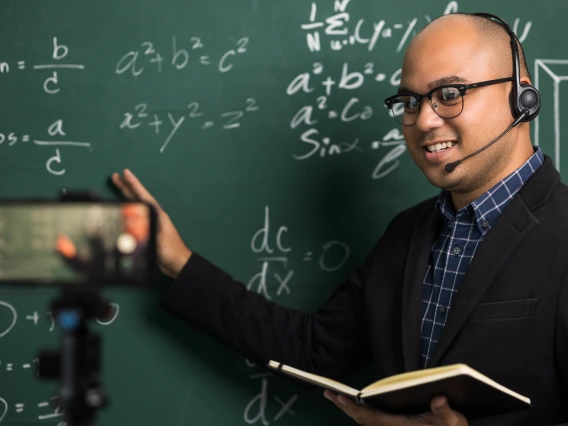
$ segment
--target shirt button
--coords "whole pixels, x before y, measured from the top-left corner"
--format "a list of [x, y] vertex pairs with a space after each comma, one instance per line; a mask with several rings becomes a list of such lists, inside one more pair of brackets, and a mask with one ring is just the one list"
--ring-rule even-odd
[[448, 227], [451, 228], [452, 228], [454, 224], [453, 221], [448, 221]]
[[459, 247], [454, 247], [453, 252], [453, 254], [458, 255], [461, 253], [461, 248]]
[[446, 307], [443, 305], [439, 307], [439, 310], [440, 314], [444, 314], [446, 311]]
[[484, 228], [488, 228], [489, 227], [489, 223], [487, 221], [483, 221], [482, 223], [482, 227]]

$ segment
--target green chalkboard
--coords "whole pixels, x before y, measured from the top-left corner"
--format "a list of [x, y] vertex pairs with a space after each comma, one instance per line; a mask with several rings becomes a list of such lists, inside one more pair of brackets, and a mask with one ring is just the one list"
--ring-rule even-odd
[[[559, 117], [566, 91], [568, 42], [563, 33], [568, 4], [562, 0], [520, 5], [518, 1], [372, 0], [283, 1], [265, 0], [199, 0], [43, 1], [4, 1], [0, 6], [0, 198], [55, 198], [63, 191], [91, 189], [108, 198], [118, 198], [107, 182], [111, 173], [129, 166], [168, 211], [188, 245], [267, 297], [284, 305], [313, 311], [363, 258], [397, 212], [435, 193], [408, 156], [398, 126], [388, 115], [382, 100], [396, 90], [404, 50], [415, 33], [435, 17], [454, 11], [487, 11], [506, 18], [523, 41], [534, 80], [543, 97], [541, 115], [532, 128], [533, 138], [564, 172], [568, 153], [561, 151], [560, 139], [568, 130]], [[114, 304], [114, 320], [92, 325], [103, 337], [103, 383], [112, 404], [100, 412], [98, 425], [330, 425], [351, 424], [317, 391], [307, 391], [267, 374], [218, 342], [163, 312], [158, 306], [170, 283], [163, 277], [152, 290], [110, 289], [104, 292]], [[36, 380], [34, 360], [39, 349], [57, 346], [57, 336], [47, 311], [55, 290], [0, 289], [0, 424], [59, 424], [62, 415], [46, 405], [56, 384]], [[347, 381], [355, 386], [372, 381], [371, 368]]]

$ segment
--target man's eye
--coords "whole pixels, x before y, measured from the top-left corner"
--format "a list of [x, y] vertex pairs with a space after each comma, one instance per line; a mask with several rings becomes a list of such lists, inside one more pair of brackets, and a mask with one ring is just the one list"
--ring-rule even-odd
[[417, 108], [418, 107], [418, 103], [415, 98], [409, 97], [409, 98], [405, 100], [404, 105], [405, 110], [413, 110]]
[[444, 88], [439, 91], [438, 96], [439, 100], [446, 102], [458, 101], [461, 97], [461, 93], [457, 89], [453, 88]]

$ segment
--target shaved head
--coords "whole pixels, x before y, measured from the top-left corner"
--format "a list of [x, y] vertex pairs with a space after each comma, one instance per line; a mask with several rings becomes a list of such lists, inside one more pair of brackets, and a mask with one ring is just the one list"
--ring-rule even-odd
[[[439, 86], [453, 84], [472, 84], [460, 98], [462, 110], [455, 116], [446, 119], [437, 113], [439, 100], [424, 96], [421, 100], [417, 112], [401, 109], [398, 114], [413, 114], [414, 125], [403, 125], [402, 130], [409, 154], [433, 185], [451, 192], [455, 208], [465, 206], [522, 165], [534, 153], [530, 138], [530, 123], [524, 122], [502, 134], [516, 119], [511, 103], [513, 64], [510, 36], [501, 24], [485, 17], [462, 14], [449, 14], [432, 21], [411, 41], [404, 56], [398, 93], [427, 94]], [[520, 73], [521, 83], [531, 83], [522, 51], [519, 45]], [[467, 158], [453, 173], [446, 172], [445, 165]], [[472, 85], [483, 82], [493, 82], [492, 84], [478, 87]], [[499, 142], [484, 149], [501, 134]], [[429, 150], [434, 144], [437, 151], [433, 154]]]
[[[454, 13], [456, 14], [445, 15], [437, 18], [431, 22], [419, 32], [415, 38], [418, 38], [421, 34], [434, 30], [441, 25], [448, 24], [450, 20], [472, 25], [478, 30], [480, 39], [481, 48], [486, 48], [493, 53], [493, 60], [490, 65], [494, 70], [496, 75], [511, 76], [513, 71], [512, 53], [510, 41], [510, 37], [503, 25], [491, 19], [485, 17], [462, 13]], [[523, 49], [517, 38], [520, 63], [520, 77], [531, 79], [528, 69]]]

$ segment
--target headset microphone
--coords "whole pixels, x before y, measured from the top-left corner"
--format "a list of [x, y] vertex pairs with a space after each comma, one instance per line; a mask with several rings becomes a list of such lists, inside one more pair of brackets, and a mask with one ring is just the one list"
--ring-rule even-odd
[[527, 115], [529, 111], [525, 109], [515, 120], [504, 132], [495, 139], [488, 144], [471, 154], [470, 154], [463, 158], [455, 162], [446, 164], [445, 169], [448, 173], [452, 172], [455, 168], [465, 160], [473, 156], [478, 154], [488, 148], [503, 137], [507, 133], [514, 127], [520, 123]]
[[477, 151], [453, 163], [449, 163], [445, 166], [445, 170], [449, 173], [453, 171], [463, 161], [481, 152], [489, 147], [500, 139], [508, 132], [522, 121], [528, 122], [534, 120], [540, 112], [540, 95], [537, 89], [529, 84], [521, 83], [520, 76], [520, 58], [517, 44], [518, 40], [510, 26], [502, 19], [494, 15], [486, 13], [476, 13], [472, 15], [480, 16], [491, 20], [501, 24], [510, 37], [513, 63], [513, 85], [511, 97], [512, 105], [512, 114], [515, 119], [511, 126], [495, 139], [485, 146]]

